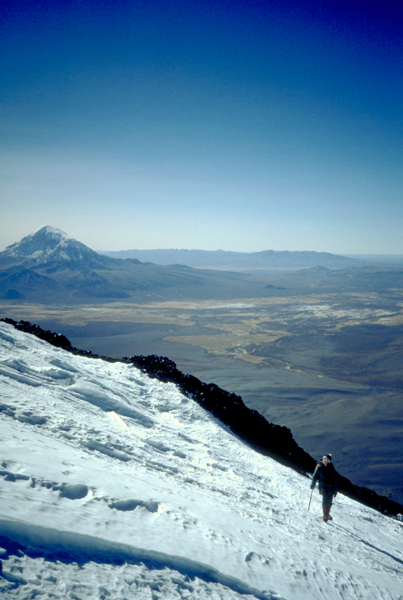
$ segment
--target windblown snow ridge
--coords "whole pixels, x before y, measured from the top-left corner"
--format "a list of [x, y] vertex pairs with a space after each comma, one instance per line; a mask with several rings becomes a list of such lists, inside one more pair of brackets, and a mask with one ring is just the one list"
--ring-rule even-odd
[[[192, 375], [180, 373], [173, 361], [166, 357], [150, 356], [132, 356], [121, 360], [95, 355], [88, 351], [83, 351], [73, 347], [70, 341], [64, 335], [44, 330], [26, 321], [16, 321], [6, 318], [0, 320], [13, 325], [16, 329], [32, 334], [49, 343], [78, 355], [103, 359], [112, 362], [123, 362], [133, 364], [152, 377], [164, 382], [171, 382], [177, 384], [181, 391], [187, 395], [229, 427], [241, 439], [259, 452], [270, 457], [302, 474], [312, 473], [316, 465], [316, 460], [303, 450], [295, 441], [289, 429], [269, 422], [255, 410], [247, 408], [241, 397], [223, 390], [213, 383], [205, 384]], [[349, 497], [390, 516], [396, 516], [403, 513], [403, 505], [378, 494], [367, 488], [355, 485], [349, 480], [339, 474], [339, 490]]]
[[2, 533], [0, 540], [0, 546], [4, 547], [8, 552], [15, 553], [21, 550], [25, 555], [37, 558], [42, 557], [53, 561], [74, 562], [81, 566], [90, 561], [103, 564], [114, 564], [129, 563], [134, 564], [143, 563], [150, 569], [161, 569], [166, 567], [191, 578], [198, 578], [209, 583], [218, 583], [240, 594], [251, 595], [258, 600], [282, 600], [280, 596], [270, 592], [260, 591], [237, 579], [227, 575], [210, 566], [184, 557], [166, 554], [161, 552], [110, 541], [85, 535], [32, 525], [16, 521], [0, 520], [0, 529]]

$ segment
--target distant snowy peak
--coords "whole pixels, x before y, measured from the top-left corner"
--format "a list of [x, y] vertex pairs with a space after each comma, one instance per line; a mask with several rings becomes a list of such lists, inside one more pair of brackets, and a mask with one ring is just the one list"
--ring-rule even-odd
[[57, 228], [47, 225], [40, 227], [36, 232], [35, 232], [29, 236], [26, 236], [27, 238], [40, 235], [50, 237], [52, 237], [56, 239], [73, 239], [63, 231]]
[[59, 245], [68, 243], [70, 240], [74, 242], [67, 234], [60, 230], [48, 226], [44, 226], [33, 233], [25, 237], [20, 241], [8, 246], [3, 254], [16, 257], [27, 258], [37, 258], [42, 255], [48, 255], [56, 249]]
[[9, 262], [28, 263], [35, 265], [50, 263], [83, 263], [90, 262], [93, 267], [95, 263], [100, 265], [105, 263], [105, 258], [78, 241], [70, 237], [64, 232], [50, 226], [44, 226], [35, 232], [23, 238], [21, 241], [8, 246], [4, 252], [0, 253], [0, 258]]

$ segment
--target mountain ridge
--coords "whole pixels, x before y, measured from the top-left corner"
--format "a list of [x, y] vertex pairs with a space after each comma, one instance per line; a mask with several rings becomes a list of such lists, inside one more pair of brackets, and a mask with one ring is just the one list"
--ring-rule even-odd
[[49, 226], [45, 226], [8, 247], [0, 255], [0, 299], [33, 302], [66, 304], [112, 302], [120, 299], [134, 302], [198, 299], [229, 298], [247, 296], [266, 296], [273, 293], [273, 288], [266, 289], [263, 282], [241, 273], [196, 269], [185, 265], [160, 265], [142, 262], [134, 258], [112, 258], [98, 253], [59, 230]]
[[151, 262], [163, 265], [174, 264], [183, 264], [194, 268], [251, 270], [256, 269], [295, 269], [316, 267], [320, 266], [335, 269], [340, 269], [368, 264], [366, 261], [332, 254], [327, 252], [303, 251], [283, 251], [267, 250], [256, 252], [242, 252], [218, 250], [214, 251], [179, 249], [163, 249], [143, 250], [134, 249], [123, 251], [99, 251], [104, 255], [116, 258], [136, 258], [143, 262]]
[[[228, 300], [236, 298], [269, 298], [311, 292], [313, 284], [321, 289], [334, 288], [335, 281], [341, 278], [341, 285], [348, 286], [354, 291], [359, 282], [375, 275], [382, 282], [393, 279], [394, 275], [390, 267], [380, 267], [327, 253], [266, 251], [252, 254], [202, 251], [174, 251], [197, 257], [193, 261], [183, 260], [176, 254], [174, 264], [166, 256], [165, 265], [150, 261], [141, 262], [138, 258], [116, 258], [98, 253], [59, 230], [47, 225], [0, 252], [0, 300], [17, 301], [32, 303], [68, 305], [109, 303], [121, 300], [132, 303], [198, 300]], [[395, 274], [401, 278], [401, 269]], [[255, 262], [250, 263], [250, 255]]]

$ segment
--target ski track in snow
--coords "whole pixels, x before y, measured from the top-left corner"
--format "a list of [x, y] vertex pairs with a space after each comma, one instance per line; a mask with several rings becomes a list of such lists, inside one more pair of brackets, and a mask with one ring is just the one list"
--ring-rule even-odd
[[334, 521], [328, 524], [322, 522], [320, 497], [316, 490], [308, 513], [309, 479], [250, 449], [192, 400], [184, 396], [174, 384], [153, 380], [131, 365], [75, 356], [0, 322], [0, 544], [3, 548], [0, 590], [4, 598], [139, 599], [228, 599], [297, 600], [334, 599], [403, 600], [403, 579], [402, 522], [384, 516], [339, 494], [332, 510]]

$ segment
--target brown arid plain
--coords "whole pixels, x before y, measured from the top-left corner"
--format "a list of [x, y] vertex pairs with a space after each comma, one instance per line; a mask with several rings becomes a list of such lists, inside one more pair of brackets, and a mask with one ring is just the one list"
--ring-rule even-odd
[[310, 294], [306, 285], [302, 294], [278, 293], [272, 297], [139, 303], [121, 302], [58, 306], [0, 300], [1, 316], [30, 322], [66, 335], [75, 347], [114, 358], [153, 354], [173, 359], [180, 370], [241, 396], [247, 406], [258, 410], [268, 421], [289, 427], [299, 445], [317, 459], [329, 451], [333, 454], [336, 468], [356, 484], [365, 486], [403, 503], [403, 289], [400, 283], [372, 289], [370, 285], [342, 285], [314, 286]]

